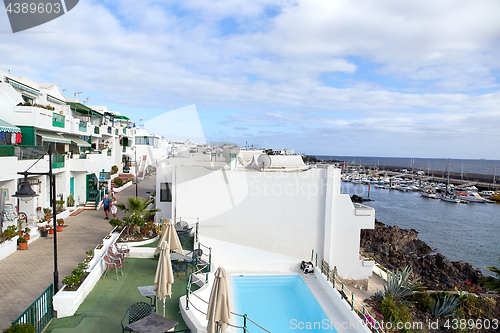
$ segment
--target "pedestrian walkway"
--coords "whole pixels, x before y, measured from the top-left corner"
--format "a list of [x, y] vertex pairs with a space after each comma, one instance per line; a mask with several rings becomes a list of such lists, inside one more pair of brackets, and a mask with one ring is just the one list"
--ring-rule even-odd
[[[30, 244], [27, 251], [19, 251], [0, 261], [0, 329], [6, 328], [25, 311], [48, 286], [53, 283], [54, 258], [53, 253], [53, 236], [45, 238], [40, 238]], [[57, 234], [59, 282], [73, 270], [86, 256], [85, 252], [93, 249], [113, 229], [106, 219], [102, 208], [98, 210], [86, 210], [75, 216], [71, 216], [65, 219], [65, 226], [63, 232]], [[138, 196], [145, 198], [147, 191], [154, 192], [155, 176], [153, 175], [138, 183]], [[123, 202], [127, 196], [135, 196], [136, 185], [134, 184], [116, 195], [118, 202]], [[118, 218], [123, 218], [123, 212], [118, 211]]]

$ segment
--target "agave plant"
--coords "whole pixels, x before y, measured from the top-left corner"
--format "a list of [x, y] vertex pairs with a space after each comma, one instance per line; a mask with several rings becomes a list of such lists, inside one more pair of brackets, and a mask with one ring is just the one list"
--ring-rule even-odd
[[460, 303], [459, 299], [453, 296], [449, 295], [445, 295], [445, 296], [442, 302], [438, 298], [437, 302], [432, 305], [431, 309], [431, 313], [435, 318], [439, 318], [441, 316], [448, 316], [453, 314], [453, 311]]
[[412, 272], [412, 268], [410, 266], [406, 266], [401, 272], [398, 270], [394, 273], [389, 273], [387, 280], [387, 285], [384, 285], [385, 297], [392, 295], [393, 299], [396, 300], [409, 296], [418, 291], [421, 286], [417, 281], [421, 278], [411, 279]]

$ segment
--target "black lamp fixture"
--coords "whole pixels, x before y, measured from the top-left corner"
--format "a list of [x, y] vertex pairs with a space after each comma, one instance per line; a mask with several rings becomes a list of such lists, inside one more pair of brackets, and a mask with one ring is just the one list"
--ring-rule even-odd
[[25, 202], [29, 202], [32, 198], [39, 195], [32, 189], [28, 179], [28, 175], [44, 175], [49, 176], [50, 184], [50, 200], [52, 208], [53, 227], [54, 231], [53, 237], [54, 241], [53, 249], [54, 261], [54, 271], [53, 275], [54, 279], [54, 295], [59, 291], [58, 285], [59, 279], [57, 261], [57, 246], [56, 209], [56, 189], [55, 176], [52, 171], [52, 147], [50, 143], [48, 147], [49, 165], [49, 172], [43, 173], [28, 172], [28, 170], [44, 157], [43, 156], [39, 159], [29, 168], [23, 172], [18, 172], [18, 174], [25, 176], [17, 192], [12, 196], [20, 199]]

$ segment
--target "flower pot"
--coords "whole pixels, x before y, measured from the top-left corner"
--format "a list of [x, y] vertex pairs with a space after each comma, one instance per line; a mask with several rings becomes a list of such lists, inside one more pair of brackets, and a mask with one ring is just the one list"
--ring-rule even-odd
[[40, 234], [41, 232], [41, 237], [47, 237], [48, 235], [48, 230], [44, 230], [42, 231], [41, 229]]
[[25, 240], [28, 240], [26, 241], [30, 240], [30, 234], [25, 234], [27, 235], [24, 235]]
[[58, 232], [62, 232], [63, 230], [63, 226], [61, 225], [60, 225], [56, 226], [57, 233]]
[[27, 250], [28, 246], [28, 244], [26, 241], [25, 243], [21, 243], [17, 244], [19, 245], [19, 250]]
[[24, 232], [22, 231], [21, 231], [18, 233], [19, 237], [23, 237]]
[[45, 215], [44, 218], [49, 219], [51, 219], [52, 216], [50, 215]]
[[49, 234], [53, 234], [54, 233], [54, 229], [49, 229], [48, 232]]

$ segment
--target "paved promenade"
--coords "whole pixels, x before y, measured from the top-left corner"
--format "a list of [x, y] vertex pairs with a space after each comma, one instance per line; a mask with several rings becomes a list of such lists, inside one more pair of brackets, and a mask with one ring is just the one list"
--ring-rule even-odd
[[[27, 251], [17, 251], [10, 256], [0, 261], [0, 330], [9, 327], [12, 321], [19, 317], [53, 281], [54, 260], [53, 255], [53, 236], [41, 238], [29, 244]], [[94, 249], [112, 229], [111, 225], [104, 218], [104, 213], [102, 208], [98, 210], [85, 210], [78, 215], [66, 218], [63, 232], [58, 233], [58, 260], [59, 282], [68, 274], [86, 257], [85, 252]], [[138, 196], [146, 198], [146, 191], [154, 192], [155, 176], [151, 176], [138, 183]], [[123, 202], [127, 196], [135, 196], [135, 184], [116, 194], [118, 202]], [[123, 217], [123, 212], [118, 211], [118, 218]]]

